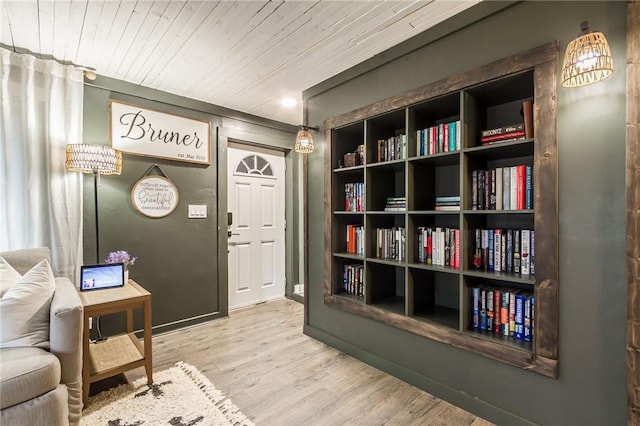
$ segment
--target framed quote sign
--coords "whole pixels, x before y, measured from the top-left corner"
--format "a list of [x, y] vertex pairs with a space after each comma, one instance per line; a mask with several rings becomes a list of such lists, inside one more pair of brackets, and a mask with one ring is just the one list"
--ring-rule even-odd
[[149, 175], [141, 178], [134, 184], [131, 193], [131, 198], [133, 206], [142, 214], [148, 217], [155, 218], [161, 218], [169, 215], [175, 210], [178, 204], [179, 196], [176, 186], [167, 178], [155, 175]]
[[194, 119], [166, 113], [113, 100], [109, 100], [109, 133], [110, 145], [114, 148], [122, 151], [131, 154], [211, 165], [211, 124], [207, 121]]

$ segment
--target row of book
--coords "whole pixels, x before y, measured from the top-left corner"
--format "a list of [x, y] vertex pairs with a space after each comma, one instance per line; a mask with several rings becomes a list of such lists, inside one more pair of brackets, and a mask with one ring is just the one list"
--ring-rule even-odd
[[345, 293], [352, 295], [363, 297], [365, 293], [364, 274], [364, 268], [362, 264], [348, 264], [344, 265], [343, 272], [343, 289]]
[[365, 239], [364, 232], [364, 227], [361, 225], [355, 225], [351, 224], [346, 226], [346, 249], [347, 253], [351, 254], [364, 255], [364, 243]]
[[384, 211], [406, 211], [406, 197], [387, 197], [385, 206]]
[[534, 230], [500, 229], [474, 229], [473, 268], [493, 272], [506, 272], [524, 276], [535, 275]]
[[387, 139], [382, 139], [377, 141], [377, 162], [391, 161], [405, 159], [407, 156], [407, 139], [405, 134], [401, 134]]
[[417, 227], [418, 245], [417, 256], [416, 261], [423, 264], [441, 266], [460, 269], [460, 229], [437, 227]]
[[438, 124], [421, 130], [417, 130], [416, 134], [417, 144], [417, 149], [416, 151], [418, 156], [431, 155], [444, 152], [460, 151], [461, 147], [461, 122], [458, 120], [451, 122]]
[[533, 171], [532, 166], [522, 164], [520, 165], [501, 167], [485, 170], [472, 170], [471, 192], [472, 198], [472, 210], [516, 210], [533, 209]]
[[471, 288], [471, 326], [474, 330], [487, 332], [497, 336], [506, 336], [523, 341], [532, 342], [534, 338], [535, 300], [533, 293], [526, 291], [503, 288], [477, 286]]
[[435, 203], [435, 211], [460, 211], [460, 196], [436, 196]]
[[376, 256], [377, 258], [401, 261], [404, 261], [406, 257], [405, 240], [406, 242], [406, 230], [402, 227], [394, 227], [392, 228], [376, 228]]
[[345, 211], [354, 212], [360, 212], [364, 211], [364, 183], [360, 182], [356, 183], [345, 183]]

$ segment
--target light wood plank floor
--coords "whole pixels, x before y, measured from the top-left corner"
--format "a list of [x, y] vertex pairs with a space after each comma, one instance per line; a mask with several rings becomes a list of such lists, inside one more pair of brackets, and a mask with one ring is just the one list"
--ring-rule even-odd
[[[463, 425], [484, 426], [490, 423], [311, 338], [302, 333], [303, 304], [286, 299], [282, 299], [231, 312], [230, 317], [155, 336], [153, 340], [154, 371], [166, 369], [179, 360], [197, 367], [220, 390], [226, 394], [253, 422], [260, 426], [313, 425]], [[126, 373], [126, 379], [130, 381], [143, 376], [145, 371], [141, 368]]]

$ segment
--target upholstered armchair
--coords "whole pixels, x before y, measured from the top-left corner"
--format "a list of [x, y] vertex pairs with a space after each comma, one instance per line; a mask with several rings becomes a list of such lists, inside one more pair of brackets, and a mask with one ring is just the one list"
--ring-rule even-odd
[[[2, 298], [0, 302], [0, 394], [0, 422], [3, 426], [24, 425], [77, 425], [80, 421], [82, 409], [82, 325], [83, 307], [74, 285], [68, 278], [54, 277], [50, 267], [50, 252], [48, 248], [37, 248], [0, 253], [0, 281], [2, 285]], [[28, 315], [24, 320], [19, 315]]]

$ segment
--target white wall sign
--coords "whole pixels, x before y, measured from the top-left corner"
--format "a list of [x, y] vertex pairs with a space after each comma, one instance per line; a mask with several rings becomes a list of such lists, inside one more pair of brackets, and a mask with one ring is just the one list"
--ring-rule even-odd
[[109, 131], [110, 143], [112, 147], [127, 153], [204, 164], [211, 164], [211, 129], [210, 122], [169, 114], [120, 102], [113, 100], [109, 100]]
[[132, 203], [137, 210], [144, 215], [153, 218], [159, 218], [164, 217], [172, 213], [177, 207], [179, 196], [177, 188], [169, 179], [160, 176], [152, 175], [142, 177], [134, 184], [131, 193]]

